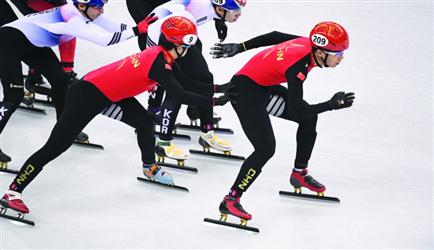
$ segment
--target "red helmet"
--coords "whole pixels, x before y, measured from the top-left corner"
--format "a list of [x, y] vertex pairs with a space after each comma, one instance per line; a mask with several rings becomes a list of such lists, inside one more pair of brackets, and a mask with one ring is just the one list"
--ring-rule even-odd
[[195, 24], [186, 17], [178, 16], [174, 16], [167, 19], [162, 23], [161, 28], [161, 32], [167, 41], [174, 44], [183, 45], [194, 45], [197, 40], [197, 28]]
[[317, 48], [329, 51], [341, 51], [346, 50], [349, 46], [349, 37], [347, 31], [340, 25], [336, 23], [332, 22], [323, 22], [316, 24], [310, 33], [310, 36], [309, 36], [312, 46]]

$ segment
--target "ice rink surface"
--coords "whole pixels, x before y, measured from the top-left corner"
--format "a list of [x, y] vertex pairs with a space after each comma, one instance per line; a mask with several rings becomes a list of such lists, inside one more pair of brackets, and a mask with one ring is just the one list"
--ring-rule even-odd
[[[24, 199], [32, 212], [27, 218], [36, 221], [36, 227], [18, 225], [0, 218], [0, 249], [143, 249], [147, 248], [200, 249], [220, 248], [245, 249], [433, 249], [433, 1], [249, 1], [238, 22], [230, 25], [227, 42], [241, 42], [258, 35], [274, 30], [306, 36], [317, 22], [328, 20], [339, 22], [349, 31], [351, 43], [343, 63], [334, 69], [313, 69], [304, 84], [305, 99], [310, 103], [326, 101], [337, 91], [355, 91], [356, 101], [353, 108], [323, 113], [319, 117], [317, 142], [310, 162], [310, 173], [327, 186], [326, 195], [339, 197], [342, 203], [334, 204], [285, 198], [278, 195], [279, 190], [290, 190], [289, 176], [295, 154], [296, 124], [272, 118], [277, 144], [276, 153], [264, 168], [262, 173], [242, 199], [242, 205], [254, 216], [249, 225], [259, 227], [261, 233], [257, 234], [203, 223], [203, 217], [218, 218], [218, 205], [231, 186], [242, 162], [193, 156], [185, 164], [198, 168], [199, 174], [168, 170], [174, 176], [176, 184], [190, 188], [189, 193], [164, 189], [138, 182], [135, 177], [142, 176], [140, 157], [133, 128], [99, 115], [85, 129], [93, 142], [103, 144], [106, 150], [102, 151], [72, 146], [67, 152], [49, 164], [24, 193]], [[44, 144], [55, 122], [54, 108], [47, 108], [47, 116], [17, 110], [2, 135], [1, 149], [14, 158], [9, 167], [18, 169], [28, 157]], [[78, 39], [76, 70], [79, 75], [138, 51], [136, 40], [104, 48]], [[208, 55], [210, 46], [217, 41], [214, 23], [210, 22], [199, 28], [205, 54], [216, 83], [226, 83], [259, 48], [228, 59], [214, 60]], [[215, 108], [223, 118], [220, 126], [232, 128], [236, 134], [221, 136], [232, 141], [235, 147], [233, 154], [248, 156], [252, 149], [231, 106]], [[110, 0], [104, 14], [133, 25], [124, 1]], [[176, 142], [182, 146], [199, 149], [197, 132], [181, 131], [192, 136], [192, 142]], [[11, 174], [0, 174], [2, 194], [13, 179]], [[182, 108], [179, 119], [184, 123], [189, 122]], [[147, 96], [143, 95], [139, 99], [146, 103]]]

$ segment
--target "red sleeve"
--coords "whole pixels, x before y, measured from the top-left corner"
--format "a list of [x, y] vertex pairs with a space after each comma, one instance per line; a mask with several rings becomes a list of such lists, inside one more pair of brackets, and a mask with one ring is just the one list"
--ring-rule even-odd
[[28, 7], [38, 12], [53, 8], [55, 6], [43, 0], [28, 0], [27, 3]]

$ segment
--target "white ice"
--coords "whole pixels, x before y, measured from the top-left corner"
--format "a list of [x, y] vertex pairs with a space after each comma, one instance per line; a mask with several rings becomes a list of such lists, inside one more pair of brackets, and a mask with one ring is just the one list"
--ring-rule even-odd
[[[241, 42], [260, 34], [275, 30], [307, 36], [312, 26], [320, 21], [333, 20], [345, 26], [350, 34], [351, 44], [342, 64], [334, 69], [313, 69], [305, 83], [305, 98], [310, 104], [325, 101], [338, 91], [355, 91], [357, 99], [353, 108], [320, 114], [317, 140], [310, 164], [310, 172], [327, 186], [326, 195], [337, 196], [341, 199], [340, 205], [279, 197], [278, 190], [291, 190], [288, 180], [294, 157], [296, 124], [272, 118], [277, 144], [276, 154], [265, 166], [262, 173], [242, 199], [242, 204], [254, 216], [249, 225], [259, 227], [259, 234], [203, 223], [203, 217], [218, 218], [218, 205], [231, 186], [239, 170], [241, 162], [193, 156], [186, 163], [199, 169], [198, 175], [168, 169], [174, 175], [176, 184], [189, 187], [189, 193], [164, 189], [137, 182], [136, 177], [142, 175], [140, 157], [133, 128], [102, 116], [97, 117], [85, 129], [93, 142], [104, 144], [105, 150], [101, 151], [72, 146], [68, 151], [46, 166], [44, 170], [24, 192], [24, 198], [31, 211], [27, 218], [36, 221], [36, 227], [18, 225], [0, 218], [0, 249], [113, 249], [168, 248], [199, 249], [220, 248], [245, 249], [262, 248], [309, 249], [316, 248], [339, 249], [433, 249], [433, 1], [258, 1], [250, 0], [238, 23], [230, 24], [227, 42]], [[20, 111], [15, 112], [3, 134], [1, 149], [13, 157], [10, 168], [19, 169], [26, 159], [44, 144], [55, 122], [54, 109], [47, 108], [48, 116]], [[137, 42], [133, 40], [112, 47], [104, 48], [78, 40], [76, 71], [81, 74], [138, 51]], [[214, 26], [211, 21], [199, 29], [204, 45], [204, 52], [217, 83], [227, 82], [257, 50], [253, 50], [229, 59], [214, 60], [208, 55], [210, 46], [217, 41]], [[235, 144], [234, 154], [248, 156], [252, 149], [231, 106], [215, 109], [224, 118], [220, 126], [234, 128], [235, 135], [222, 136]], [[110, 0], [105, 10], [105, 15], [133, 24], [124, 1]], [[197, 132], [184, 131], [192, 136], [192, 142], [178, 142], [183, 146], [199, 149]], [[0, 174], [2, 194], [13, 179], [11, 174]], [[179, 120], [186, 123], [187, 119], [183, 107]], [[145, 94], [140, 100], [147, 102]]]

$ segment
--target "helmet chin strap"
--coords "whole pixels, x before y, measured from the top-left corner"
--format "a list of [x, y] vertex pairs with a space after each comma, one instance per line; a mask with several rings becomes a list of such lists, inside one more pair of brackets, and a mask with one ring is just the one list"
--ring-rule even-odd
[[84, 12], [87, 18], [91, 21], [93, 21], [88, 14], [88, 12], [87, 12], [89, 8], [89, 5], [86, 5], [86, 10], [85, 8]]
[[217, 11], [215, 6], [214, 9], [214, 10], [216, 14], [220, 17], [220, 21], [221, 19], [224, 23], [226, 21], [225, 19], [228, 12], [226, 9], [222, 8], [224, 12], [223, 11], [223, 16], [220, 16]]
[[321, 61], [323, 66], [321, 66], [321, 65], [318, 60], [316, 54], [315, 56], [315, 51], [316, 53], [317, 49], [316, 47], [313, 53], [314, 53], [314, 60], [317, 66], [321, 68], [323, 68], [324, 65], [324, 67], [328, 68], [330, 66], [327, 64], [327, 60], [329, 55], [327, 53], [323, 53], [327, 55], [326, 56], [324, 59], [320, 58]]
[[180, 53], [178, 53], [178, 49], [177, 48], [179, 47], [175, 47], [175, 51], [177, 55], [177, 58], [181, 58], [184, 53], [185, 55], [186, 48], [183, 48], [183, 51]]
[[228, 13], [226, 9], [222, 9], [224, 10], [223, 17], [220, 19], [223, 20], [225, 23], [226, 19], [225, 20], [227, 14]]
[[323, 63], [324, 67], [328, 68], [329, 66], [327, 63], [327, 61], [329, 54], [325, 53], [326, 55], [327, 56], [323, 59], [321, 59]]

